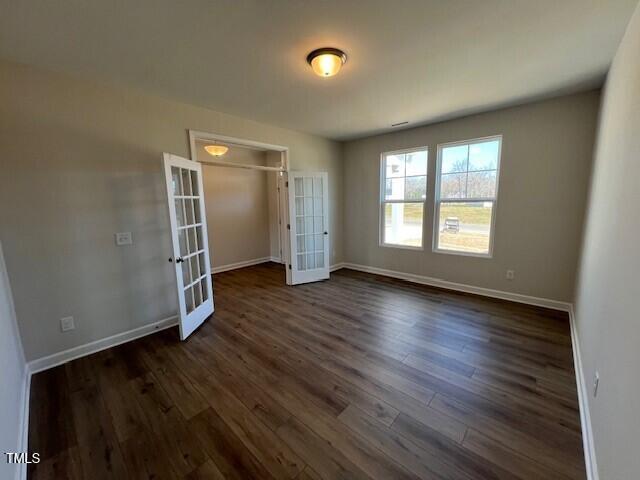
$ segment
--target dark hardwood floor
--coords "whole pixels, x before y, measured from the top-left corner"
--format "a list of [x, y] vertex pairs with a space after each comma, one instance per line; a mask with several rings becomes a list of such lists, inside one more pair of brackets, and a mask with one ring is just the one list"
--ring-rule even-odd
[[331, 479], [335, 478], [376, 479], [585, 479], [585, 474], [568, 317], [558, 312], [426, 287], [348, 270], [333, 273], [330, 281], [294, 287], [284, 286], [284, 270], [276, 264], [267, 264], [215, 275], [216, 313], [185, 342], [179, 342], [176, 329], [166, 330], [35, 375], [32, 380], [29, 444], [31, 452], [39, 452], [43, 461], [30, 467], [30, 478], [140, 478]]

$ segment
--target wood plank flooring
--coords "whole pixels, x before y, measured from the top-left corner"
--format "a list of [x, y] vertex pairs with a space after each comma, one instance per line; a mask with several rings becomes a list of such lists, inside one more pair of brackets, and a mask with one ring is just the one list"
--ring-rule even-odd
[[284, 271], [280, 265], [266, 264], [215, 275], [216, 313], [184, 343], [172, 328], [35, 375], [32, 380], [29, 448], [41, 454], [42, 462], [29, 468], [29, 478], [262, 479], [585, 479], [585, 471], [567, 314], [421, 286], [348, 270], [335, 271], [329, 281], [294, 287], [284, 286]]

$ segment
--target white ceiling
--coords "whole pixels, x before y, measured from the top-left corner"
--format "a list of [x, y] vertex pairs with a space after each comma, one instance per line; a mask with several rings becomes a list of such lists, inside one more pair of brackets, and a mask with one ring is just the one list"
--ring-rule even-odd
[[[389, 130], [392, 123], [409, 121], [411, 126], [530, 100], [600, 86], [637, 0], [290, 0], [182, 0], [0, 0], [0, 58], [67, 72], [85, 74], [177, 100], [268, 123], [338, 139], [355, 138]], [[304, 60], [308, 52], [323, 45], [345, 49], [349, 59], [339, 76], [327, 79], [314, 76]]]

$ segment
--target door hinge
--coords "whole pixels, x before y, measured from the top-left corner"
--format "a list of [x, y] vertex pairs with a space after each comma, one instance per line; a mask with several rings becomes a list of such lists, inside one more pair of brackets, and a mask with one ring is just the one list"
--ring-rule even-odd
[[290, 224], [287, 224], [287, 230], [288, 230], [292, 229], [290, 228]]
[[293, 269], [292, 268], [291, 264], [288, 265], [289, 270]]
[[285, 187], [288, 188], [289, 184], [289, 183], [287, 180], [285, 183]]

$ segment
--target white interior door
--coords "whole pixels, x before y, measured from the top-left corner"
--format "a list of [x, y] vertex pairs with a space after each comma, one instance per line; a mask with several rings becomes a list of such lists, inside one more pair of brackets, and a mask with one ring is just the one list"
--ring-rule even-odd
[[175, 268], [179, 306], [179, 318], [180, 334], [182, 341], [186, 338], [214, 312], [211, 272], [202, 178], [202, 167], [200, 163], [170, 154], [164, 153], [164, 162], [173, 248], [173, 256], [169, 259]]
[[291, 284], [297, 284], [317, 281], [329, 278], [329, 237], [328, 210], [328, 176], [326, 172], [289, 172], [288, 179], [289, 208], [290, 216], [289, 223], [291, 243], [291, 254], [290, 258], [291, 272]]

